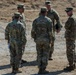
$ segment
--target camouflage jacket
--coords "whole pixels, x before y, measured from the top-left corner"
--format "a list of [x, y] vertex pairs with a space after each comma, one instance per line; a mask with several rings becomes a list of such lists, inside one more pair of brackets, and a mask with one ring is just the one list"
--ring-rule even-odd
[[47, 38], [50, 40], [51, 40], [52, 32], [52, 23], [51, 19], [45, 16], [41, 15], [33, 21], [32, 28], [31, 35], [34, 39], [35, 41], [38, 37]]
[[66, 29], [65, 34], [65, 38], [72, 39], [76, 39], [76, 18], [72, 15], [73, 16], [69, 17], [65, 24], [65, 31]]
[[24, 13], [22, 13], [21, 16], [20, 22], [24, 23], [23, 24], [24, 29], [25, 27], [25, 35], [26, 33], [26, 21]]
[[56, 28], [55, 25], [57, 25], [58, 29], [61, 29], [62, 25], [60, 22], [59, 14], [57, 13], [58, 12], [53, 9], [50, 10], [49, 9], [47, 13], [47, 17], [49, 17], [52, 21], [53, 25], [52, 23], [53, 27], [52, 25], [53, 29], [51, 30], [54, 32]]
[[5, 32], [5, 39], [9, 41], [10, 42], [14, 40], [19, 43], [21, 44], [25, 44], [26, 42], [25, 30], [22, 23], [20, 21], [14, 20], [13, 21], [9, 23], [6, 27]]

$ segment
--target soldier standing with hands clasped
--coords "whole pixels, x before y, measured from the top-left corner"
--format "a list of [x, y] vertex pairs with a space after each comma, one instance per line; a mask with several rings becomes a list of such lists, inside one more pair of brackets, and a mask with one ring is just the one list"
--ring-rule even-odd
[[71, 71], [75, 69], [74, 58], [74, 53], [75, 47], [76, 33], [76, 18], [73, 14], [73, 8], [67, 7], [69, 8], [65, 8], [67, 9], [65, 10], [69, 18], [68, 19], [65, 24], [65, 31], [66, 29], [65, 33], [66, 45], [66, 51], [67, 57], [69, 64], [70, 65], [63, 69], [66, 70]]

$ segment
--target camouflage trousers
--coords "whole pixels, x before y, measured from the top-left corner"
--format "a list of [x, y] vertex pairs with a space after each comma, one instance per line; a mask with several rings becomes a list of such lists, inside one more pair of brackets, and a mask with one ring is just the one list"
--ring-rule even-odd
[[73, 53], [74, 55], [75, 45], [75, 40], [73, 39], [66, 39], [66, 51], [67, 57], [69, 64], [69, 65], [73, 65], [74, 61], [74, 57]]
[[49, 53], [50, 46], [49, 45], [49, 40], [47, 39], [37, 39], [36, 42], [37, 55], [38, 61], [38, 67], [41, 68], [45, 69], [48, 63]]
[[52, 40], [52, 44], [50, 44], [50, 47], [49, 58], [51, 58], [54, 51], [54, 44], [55, 38], [53, 36]]
[[19, 68], [19, 66], [21, 62], [22, 54], [23, 54], [22, 45], [21, 45], [15, 41], [14, 41], [10, 43], [10, 62], [11, 66], [14, 66], [15, 68]]

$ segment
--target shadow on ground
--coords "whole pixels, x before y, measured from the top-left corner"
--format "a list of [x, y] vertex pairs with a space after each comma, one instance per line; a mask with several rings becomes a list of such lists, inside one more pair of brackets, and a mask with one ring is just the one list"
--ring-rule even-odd
[[6, 74], [1, 74], [4, 75], [17, 75], [12, 73], [8, 73]]
[[26, 66], [37, 66], [38, 65], [37, 61], [30, 61], [32, 62], [28, 62], [26, 63], [21, 65], [21, 67]]
[[[37, 61], [30, 61], [32, 62], [28, 62], [26, 63], [21, 65], [21, 67], [26, 66], [36, 66], [37, 65]], [[7, 68], [11, 68], [10, 64], [6, 65], [0, 66], [0, 70], [7, 69]]]
[[58, 75], [65, 72], [66, 73], [68, 73], [68, 71], [61, 70], [59, 71], [49, 72], [49, 74], [31, 74], [34, 75]]
[[11, 68], [10, 64], [6, 65], [0, 66], [0, 70], [7, 69], [7, 68]]

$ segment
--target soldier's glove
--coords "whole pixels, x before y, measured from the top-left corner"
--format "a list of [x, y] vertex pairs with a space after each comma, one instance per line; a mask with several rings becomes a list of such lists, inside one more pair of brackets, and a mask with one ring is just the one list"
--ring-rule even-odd
[[59, 33], [62, 27], [63, 26], [57, 23], [55, 26], [55, 29], [57, 33]]

